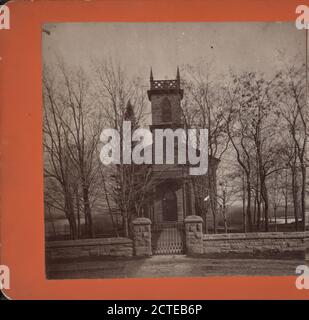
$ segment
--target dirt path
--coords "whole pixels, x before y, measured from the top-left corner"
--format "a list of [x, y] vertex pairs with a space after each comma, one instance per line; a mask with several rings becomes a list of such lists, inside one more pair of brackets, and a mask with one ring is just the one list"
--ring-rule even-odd
[[54, 279], [77, 278], [132, 278], [149, 277], [153, 278], [162, 277], [193, 277], [210, 276], [233, 275], [251, 275], [255, 276], [260, 275], [278, 276], [279, 275], [295, 275], [295, 267], [305, 263], [301, 260], [276, 260], [254, 259], [217, 259], [193, 258], [182, 255], [168, 255], [166, 256], [153, 256], [149, 258], [141, 259], [131, 259], [105, 260], [70, 262], [65, 262], [49, 265], [48, 278]]

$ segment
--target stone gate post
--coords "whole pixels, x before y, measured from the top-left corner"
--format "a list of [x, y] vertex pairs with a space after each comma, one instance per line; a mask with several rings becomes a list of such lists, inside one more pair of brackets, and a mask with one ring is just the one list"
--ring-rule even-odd
[[151, 220], [147, 218], [141, 217], [133, 220], [132, 225], [133, 223], [133, 236], [134, 250], [134, 254], [137, 256], [151, 256], [152, 254], [151, 239]]
[[203, 236], [202, 225], [203, 221], [201, 217], [196, 215], [193, 215], [186, 217], [184, 221], [185, 223], [185, 232], [186, 244], [187, 254], [190, 255], [203, 254]]

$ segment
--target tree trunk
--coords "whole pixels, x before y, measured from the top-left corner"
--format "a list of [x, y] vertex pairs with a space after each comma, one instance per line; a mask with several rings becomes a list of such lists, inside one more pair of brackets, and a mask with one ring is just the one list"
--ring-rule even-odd
[[[106, 201], [108, 206], [109, 212], [111, 219], [114, 231], [117, 237], [119, 237], [118, 227], [118, 223], [115, 223], [115, 222], [112, 210], [110, 205], [110, 201], [109, 200], [106, 186], [105, 182], [105, 178], [102, 171], [101, 170], [101, 174], [103, 182], [102, 181], [105, 197]], [[117, 221], [117, 217], [116, 215], [116, 219]]]
[[57, 234], [55, 226], [54, 221], [53, 215], [52, 215], [50, 206], [47, 206], [48, 210], [48, 214], [51, 221], [53, 231], [55, 239], [57, 236]]
[[205, 234], [208, 234], [208, 216], [207, 218], [209, 207], [208, 202], [205, 203], [203, 198], [202, 202], [203, 200], [203, 204], [204, 210], [203, 209], [204, 215], [204, 230]]
[[301, 167], [302, 180], [301, 195], [301, 201], [302, 219], [302, 225], [304, 232], [306, 229], [306, 225], [305, 221], [306, 215], [305, 198], [306, 192], [306, 167], [302, 160]]
[[284, 171], [286, 172], [285, 179], [285, 195], [284, 193], [285, 201], [285, 224], [289, 223], [288, 222], [288, 175], [287, 170]]
[[223, 192], [223, 197], [222, 212], [223, 216], [224, 228], [224, 232], [227, 233], [228, 233], [228, 229], [226, 215], [226, 195], [224, 190]]
[[243, 173], [242, 183], [243, 181], [242, 186], [243, 191], [242, 196], [242, 200], [243, 204], [242, 207], [243, 219], [243, 223], [244, 233], [248, 232], [247, 231], [246, 219], [245, 204], [246, 200], [245, 183], [245, 177]]
[[294, 210], [295, 226], [295, 230], [298, 231], [298, 194], [296, 178], [296, 169], [294, 168], [292, 168], [292, 190], [293, 202]]
[[256, 194], [257, 198], [257, 231], [261, 230], [260, 229], [261, 217], [261, 196], [260, 198], [259, 186], [257, 189], [257, 196]]
[[263, 199], [264, 205], [264, 210], [265, 228], [265, 232], [268, 232], [269, 230], [269, 202], [267, 188], [266, 186], [264, 176], [261, 180], [261, 194]]
[[250, 177], [247, 177], [247, 214], [247, 218], [249, 230], [249, 232], [252, 232], [252, 223], [251, 206], [251, 186]]
[[78, 237], [79, 239], [81, 235], [81, 231], [80, 214], [80, 204], [78, 190], [76, 192], [76, 202], [77, 218], [77, 231]]
[[255, 195], [254, 200], [254, 204], [253, 219], [253, 225], [256, 225], [256, 219], [257, 205], [257, 199]]
[[125, 214], [124, 219], [124, 237], [129, 238], [129, 223], [128, 219], [127, 214]]
[[65, 186], [63, 186], [64, 199], [65, 203], [65, 213], [69, 223], [70, 229], [70, 238], [74, 240], [77, 239], [77, 229], [76, 222], [74, 214], [73, 200], [72, 199], [71, 193], [69, 187]]
[[213, 231], [216, 235], [217, 231], [217, 210], [216, 187], [215, 182], [213, 178], [213, 173], [209, 171], [208, 179], [209, 183], [209, 200], [212, 213], [213, 217]]
[[92, 220], [90, 204], [89, 197], [89, 191], [88, 189], [84, 184], [83, 189], [83, 195], [84, 207], [85, 219], [87, 219], [87, 227], [86, 232], [87, 230], [87, 235], [91, 238], [93, 238], [93, 224]]
[[275, 226], [275, 232], [277, 232], [277, 205], [275, 202], [274, 207], [274, 212]]
[[288, 222], [288, 204], [287, 193], [285, 196], [285, 205], [284, 209], [285, 219], [285, 224], [289, 223]]

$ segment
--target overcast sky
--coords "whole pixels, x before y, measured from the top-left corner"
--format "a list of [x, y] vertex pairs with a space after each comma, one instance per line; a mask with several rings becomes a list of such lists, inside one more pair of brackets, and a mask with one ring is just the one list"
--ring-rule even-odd
[[285, 56], [284, 60], [292, 60], [297, 56], [304, 61], [305, 49], [305, 31], [296, 30], [294, 23], [275, 23], [62, 23], [45, 25], [44, 29], [49, 30], [50, 34], [43, 32], [43, 59], [45, 63], [52, 64], [56, 54], [61, 56], [69, 63], [88, 67], [90, 58], [97, 58], [112, 57], [123, 64], [131, 76], [138, 75], [148, 80], [150, 66], [152, 66], [155, 79], [174, 78], [177, 65], [189, 64], [194, 65], [202, 59], [210, 63], [214, 74], [226, 74], [231, 67], [234, 71], [253, 70], [260, 71], [270, 75], [275, 71], [279, 62], [278, 55], [279, 51]]
[[222, 75], [224, 77], [232, 68], [235, 72], [248, 71], [264, 72], [267, 77], [271, 77], [281, 64], [279, 56], [286, 62], [291, 61], [295, 62], [295, 58], [300, 59], [300, 64], [305, 62], [305, 31], [297, 30], [294, 22], [274, 23], [230, 23], [69, 23], [47, 24], [42, 27], [49, 32], [42, 32], [43, 48], [43, 61], [49, 65], [53, 64], [56, 55], [63, 57], [64, 61], [73, 65], [89, 68], [91, 58], [102, 59], [111, 57], [123, 65], [131, 77], [140, 76], [146, 82], [149, 78], [150, 67], [152, 67], [155, 79], [175, 78], [177, 65], [181, 66], [186, 64], [195, 65], [202, 60], [211, 64], [212, 76]]

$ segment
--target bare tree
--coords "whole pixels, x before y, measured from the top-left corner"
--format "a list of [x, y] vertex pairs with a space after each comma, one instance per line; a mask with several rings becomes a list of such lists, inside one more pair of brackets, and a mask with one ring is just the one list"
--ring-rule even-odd
[[57, 91], [59, 88], [55, 80], [45, 68], [43, 82], [44, 114], [43, 129], [44, 137], [44, 152], [45, 164], [44, 168], [45, 184], [45, 202], [48, 207], [52, 207], [64, 212], [69, 223], [71, 238], [76, 239], [78, 235], [77, 234], [76, 221], [75, 221], [73, 201], [73, 191], [71, 186], [72, 178], [70, 170], [71, 164], [69, 160], [69, 155], [66, 147], [65, 136], [67, 135], [67, 131], [62, 124], [62, 119], [66, 111], [64, 106], [60, 103]]
[[[257, 184], [255, 200], [259, 202], [259, 189], [263, 202], [265, 221], [265, 232], [269, 229], [268, 223], [269, 213], [269, 199], [267, 185], [267, 177], [279, 168], [274, 169], [276, 160], [277, 149], [276, 147], [279, 133], [278, 126], [278, 115], [273, 113], [273, 105], [269, 95], [275, 78], [267, 82], [262, 75], [258, 75], [250, 71], [239, 76], [233, 75], [233, 85], [231, 90], [227, 90], [227, 102], [230, 108], [229, 113], [225, 116], [226, 120], [228, 133], [237, 156], [237, 160], [243, 169], [246, 177], [247, 191], [247, 215], [249, 231], [253, 231], [253, 224], [251, 208], [252, 204], [252, 183], [256, 177]], [[260, 205], [259, 207], [257, 225], [259, 230], [260, 214]]]
[[[196, 67], [188, 66], [184, 67], [184, 77], [183, 86], [186, 93], [182, 106], [184, 120], [186, 128], [208, 128], [208, 134], [209, 169], [207, 175], [204, 179], [200, 177], [192, 179], [197, 209], [198, 212], [204, 212], [205, 225], [207, 225], [207, 204], [204, 200], [207, 194], [209, 197], [209, 202], [213, 216], [213, 225], [214, 233], [217, 233], [217, 214], [218, 208], [216, 176], [216, 171], [218, 163], [228, 147], [229, 141], [228, 135], [226, 134], [225, 123], [223, 116], [225, 106], [220, 95], [220, 90], [215, 82], [210, 79], [210, 68], [206, 65], [200, 62]], [[207, 189], [205, 190], [205, 183], [207, 183]]]
[[92, 104], [92, 100], [90, 92], [90, 83], [86, 75], [82, 69], [79, 69], [75, 72], [71, 72], [61, 63], [60, 68], [63, 78], [63, 89], [61, 97], [68, 113], [68, 117], [62, 118], [63, 125], [69, 134], [65, 135], [66, 146], [69, 151], [71, 160], [78, 171], [80, 179], [82, 197], [83, 201], [86, 232], [89, 237], [93, 237], [93, 226], [91, 210], [90, 190], [92, 185], [98, 174], [98, 168], [96, 159], [98, 152], [98, 146], [101, 129], [100, 114], [93, 115], [94, 112]]
[[[305, 228], [305, 210], [306, 180], [306, 169], [307, 165], [306, 160], [306, 147], [308, 135], [308, 130], [307, 126], [308, 116], [306, 101], [306, 65], [293, 65], [291, 66], [285, 66], [284, 70], [277, 79], [277, 85], [275, 89], [276, 101], [279, 108], [278, 111], [285, 124], [285, 135], [288, 141], [284, 145], [283, 153], [285, 153], [287, 164], [291, 168], [292, 182], [292, 187], [296, 228], [298, 230], [298, 181], [300, 180], [299, 186], [300, 188], [300, 213], [302, 221], [303, 229]], [[301, 179], [297, 179], [300, 175]]]
[[[97, 178], [98, 167], [96, 159], [97, 155], [99, 138], [101, 128], [100, 123], [100, 115], [93, 108], [90, 92], [90, 84], [84, 71], [80, 69], [76, 70], [69, 69], [60, 59], [53, 72], [45, 67], [44, 74], [44, 145], [46, 153], [47, 161], [51, 165], [45, 165], [45, 169], [46, 177], [56, 179], [63, 189], [64, 201], [64, 211], [68, 219], [75, 238], [81, 235], [81, 222], [80, 215], [82, 210], [85, 218], [85, 222], [86, 236], [93, 237], [93, 228], [91, 207], [95, 197], [91, 198], [91, 194], [95, 193], [93, 187]], [[49, 199], [56, 193], [49, 192]]]

